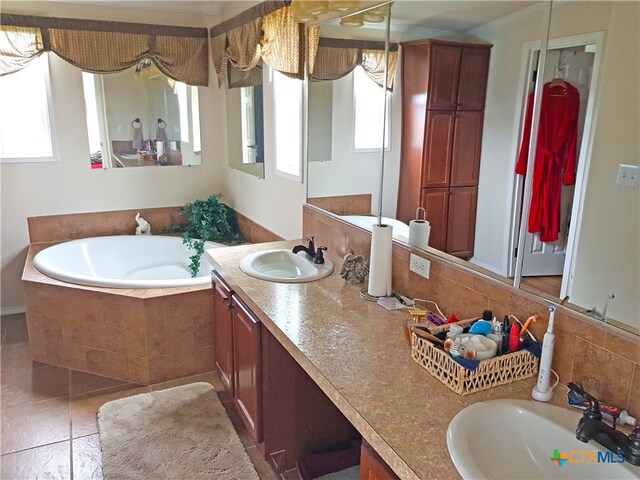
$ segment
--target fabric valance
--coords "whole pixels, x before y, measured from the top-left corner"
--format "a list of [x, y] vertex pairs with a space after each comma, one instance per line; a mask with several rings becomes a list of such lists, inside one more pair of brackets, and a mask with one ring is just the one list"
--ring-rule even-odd
[[[310, 78], [314, 80], [335, 80], [349, 75], [359, 64], [369, 77], [379, 85], [384, 87], [385, 49], [384, 42], [324, 38], [320, 37], [314, 62], [310, 67]], [[387, 89], [392, 90], [397, 67], [398, 53], [398, 44], [390, 44], [389, 49], [388, 82]]]
[[294, 19], [287, 0], [280, 1], [264, 2], [238, 16], [210, 29], [212, 58], [218, 78], [218, 85], [231, 87], [255, 85], [261, 83], [260, 64], [263, 62], [278, 71], [295, 78], [304, 78], [305, 46], [308, 40], [310, 51], [314, 52], [318, 37], [318, 27], [306, 29], [304, 24], [297, 23]]
[[161, 72], [173, 79], [192, 85], [208, 86], [208, 45], [206, 28], [177, 27], [128, 23], [1, 14], [0, 37], [0, 76], [20, 70], [44, 51], [51, 51], [78, 68], [94, 73], [112, 73], [130, 68], [146, 58], [150, 58]]

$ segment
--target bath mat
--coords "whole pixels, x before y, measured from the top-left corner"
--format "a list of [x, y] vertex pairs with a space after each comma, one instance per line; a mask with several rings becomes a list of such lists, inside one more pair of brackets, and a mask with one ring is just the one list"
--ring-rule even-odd
[[103, 480], [146, 479], [186, 479], [259, 480], [258, 476], [231, 422], [211, 385], [207, 383], [199, 382], [164, 390], [141, 394], [107, 403], [98, 410], [99, 435], [102, 453]]

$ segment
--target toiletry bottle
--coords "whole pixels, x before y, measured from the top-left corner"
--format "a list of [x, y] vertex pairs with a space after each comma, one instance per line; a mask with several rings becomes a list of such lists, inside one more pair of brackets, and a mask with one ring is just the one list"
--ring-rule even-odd
[[511, 326], [509, 341], [509, 353], [517, 352], [519, 348], [519, 327], [517, 322], [513, 322]]

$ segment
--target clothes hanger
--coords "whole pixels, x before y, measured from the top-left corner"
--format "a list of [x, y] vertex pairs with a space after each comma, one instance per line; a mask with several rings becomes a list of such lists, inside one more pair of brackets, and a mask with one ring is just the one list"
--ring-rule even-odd
[[555, 68], [554, 77], [555, 78], [546, 85], [551, 88], [556, 87], [561, 87], [566, 88], [568, 85], [566, 81], [559, 76], [565, 71], [563, 52], [564, 53], [562, 49], [560, 49], [558, 63]]

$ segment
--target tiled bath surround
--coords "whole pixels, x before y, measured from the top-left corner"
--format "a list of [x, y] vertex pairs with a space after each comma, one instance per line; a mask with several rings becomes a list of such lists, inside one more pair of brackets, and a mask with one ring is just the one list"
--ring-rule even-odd
[[[53, 242], [104, 235], [133, 234], [136, 226], [134, 216], [139, 211], [151, 224], [154, 232], [185, 223], [185, 219], [179, 213], [179, 207], [162, 208], [36, 217], [28, 218], [31, 244], [23, 275], [32, 360], [146, 385], [214, 370], [214, 359], [212, 329], [212, 300], [209, 286], [157, 289], [113, 289], [75, 285], [49, 278], [33, 268], [32, 261], [35, 254]], [[238, 215], [239, 228], [245, 239], [254, 243], [281, 239], [242, 215]]]
[[[554, 352], [553, 367], [559, 374], [561, 383], [565, 385], [570, 381], [581, 383], [594, 395], [628, 410], [632, 416], [640, 417], [640, 341], [587, 318], [563, 307], [557, 307], [555, 327], [556, 338]], [[392, 281], [394, 289], [408, 296], [436, 301], [446, 314], [455, 313], [458, 318], [468, 318], [480, 315], [484, 309], [490, 309], [499, 318], [511, 313], [522, 320], [533, 314], [539, 314], [544, 320], [531, 325], [535, 337], [541, 340], [546, 328], [547, 310], [548, 304], [541, 299], [498, 280], [458, 267], [433, 255], [394, 244]], [[330, 255], [339, 260], [349, 251], [369, 257], [371, 234], [306, 204], [303, 209], [303, 236], [315, 235], [317, 245], [328, 246]], [[430, 279], [425, 279], [409, 271], [409, 256], [412, 251], [429, 260], [431, 264]], [[565, 391], [561, 386], [556, 395], [564, 395]]]

